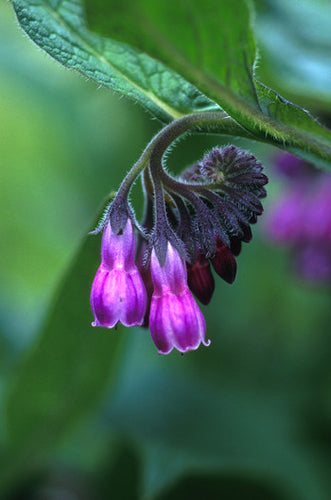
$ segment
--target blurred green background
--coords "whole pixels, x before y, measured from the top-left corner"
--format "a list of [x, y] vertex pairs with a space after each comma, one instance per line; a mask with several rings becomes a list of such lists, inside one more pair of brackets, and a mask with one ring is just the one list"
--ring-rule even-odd
[[[158, 356], [148, 331], [137, 328], [114, 331], [92, 330], [89, 296], [93, 276], [99, 264], [100, 237], [87, 237], [109, 191], [114, 190], [160, 125], [137, 106], [64, 69], [35, 47], [19, 28], [9, 2], [0, 4], [0, 240], [0, 371], [1, 445], [0, 498], [17, 499], [218, 499], [331, 499], [331, 353], [329, 289], [307, 286], [291, 275], [287, 253], [268, 246], [261, 237], [263, 221], [254, 230], [253, 242], [245, 246], [238, 260], [238, 276], [232, 287], [218, 279], [215, 295], [209, 307], [203, 307], [211, 346], [183, 356], [176, 352], [164, 357]], [[257, 2], [256, 26], [261, 52], [259, 78], [291, 100], [306, 107], [327, 123], [331, 105], [330, 72], [327, 62], [331, 44], [327, 21], [328, 1], [287, 2], [266, 0]], [[192, 137], [181, 143], [169, 159], [169, 169], [175, 173], [199, 158], [213, 145], [230, 143], [227, 137]], [[234, 138], [232, 142], [248, 149], [264, 162], [271, 182], [268, 188], [271, 200], [277, 193], [279, 186], [271, 168], [274, 149]], [[142, 202], [139, 184], [132, 195], [138, 215], [142, 211]]]

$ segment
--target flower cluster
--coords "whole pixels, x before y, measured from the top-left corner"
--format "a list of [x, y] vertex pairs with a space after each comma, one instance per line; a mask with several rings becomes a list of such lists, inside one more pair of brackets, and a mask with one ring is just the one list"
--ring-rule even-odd
[[[197, 349], [201, 343], [207, 346], [205, 320], [193, 294], [204, 304], [209, 304], [215, 287], [211, 266], [222, 279], [233, 284], [237, 268], [236, 257], [240, 253], [242, 242], [249, 242], [252, 236], [250, 224], [255, 223], [263, 209], [260, 201], [266, 194], [264, 187], [268, 180], [262, 172], [262, 166], [255, 157], [232, 146], [214, 149], [200, 162], [186, 170], [178, 180], [170, 176], [163, 167], [162, 158], [166, 149], [176, 137], [172, 129], [168, 141], [166, 133], [160, 135], [138, 165], [143, 177], [145, 200], [145, 213], [142, 223], [138, 225], [128, 201], [128, 196], [134, 177], [130, 172], [109, 207], [100, 225], [94, 233], [103, 230], [101, 262], [92, 286], [91, 303], [95, 320], [91, 325], [111, 328], [120, 323], [126, 326], [142, 325], [149, 326], [153, 340], [160, 354], [167, 354], [174, 348], [182, 353]], [[184, 130], [179, 122], [179, 132]]]
[[296, 273], [308, 281], [315, 283], [331, 283], [331, 174], [321, 173], [308, 163], [288, 153], [282, 153], [276, 160], [275, 165], [276, 169], [284, 181], [282, 194], [271, 206], [266, 215], [265, 232], [271, 241], [291, 248], [292, 266]]

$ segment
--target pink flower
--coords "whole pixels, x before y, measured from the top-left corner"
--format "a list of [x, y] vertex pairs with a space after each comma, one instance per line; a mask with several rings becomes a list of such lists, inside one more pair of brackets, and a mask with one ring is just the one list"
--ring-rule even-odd
[[121, 323], [126, 326], [142, 325], [147, 305], [147, 298], [144, 284], [135, 263], [135, 235], [131, 220], [128, 219], [122, 234], [114, 235], [109, 222], [105, 228], [103, 234], [101, 252], [101, 264], [97, 272], [92, 286], [91, 295], [91, 305], [95, 320], [91, 326], [100, 326], [110, 328], [114, 327], [117, 323]]
[[208, 346], [211, 341], [205, 342], [205, 335], [206, 327], [204, 318], [187, 285], [187, 274], [185, 262], [172, 245], [168, 242], [167, 247], [167, 251], [165, 263], [162, 267], [153, 248], [151, 258], [151, 269], [154, 286], [154, 292], [152, 297], [149, 323], [152, 337], [155, 344], [158, 349], [159, 354], [168, 354], [174, 347], [182, 353], [197, 349], [202, 341], [204, 345]]

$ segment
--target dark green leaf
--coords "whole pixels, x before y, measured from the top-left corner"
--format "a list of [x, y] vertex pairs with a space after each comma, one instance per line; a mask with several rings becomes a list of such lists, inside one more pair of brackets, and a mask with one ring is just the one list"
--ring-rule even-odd
[[264, 113], [276, 121], [292, 126], [298, 130], [298, 132], [308, 132], [313, 136], [322, 140], [324, 139], [326, 143], [330, 140], [331, 131], [324, 127], [305, 110], [295, 105], [283, 98], [281, 96], [271, 89], [259, 82], [256, 82], [259, 100]]
[[92, 29], [131, 44], [161, 61], [183, 76], [211, 99], [219, 104], [223, 109], [246, 129], [253, 133], [256, 139], [268, 142], [292, 151], [325, 168], [331, 164], [331, 133], [318, 124], [310, 115], [258, 83], [257, 88], [254, 79], [255, 45], [250, 25], [250, 13], [245, 0], [234, 2], [230, 0], [208, 0], [202, 4], [197, 0], [189, 2], [182, 0], [166, 2], [155, 2], [151, 0], [138, 0], [120, 3], [116, 0], [86, 0], [88, 20]]
[[98, 472], [95, 482], [97, 486], [97, 491], [99, 494], [99, 498], [105, 499], [118, 498], [122, 500], [137, 500], [140, 498], [139, 493], [141, 478], [141, 461], [138, 452], [132, 444], [125, 441], [116, 443], [109, 446], [110, 453], [109, 456], [104, 457], [103, 466]]
[[[151, 498], [183, 475], [198, 474], [202, 476], [214, 471], [221, 475], [214, 481], [219, 482], [230, 473], [240, 478], [262, 478], [256, 485], [256, 499], [266, 484], [287, 493], [296, 490], [300, 499], [322, 498], [328, 489], [320, 467], [320, 459], [311, 446], [303, 441], [297, 442], [297, 427], [303, 424], [297, 417], [296, 411], [282, 395], [283, 386], [278, 394], [268, 385], [268, 391], [246, 386], [252, 374], [247, 370], [244, 383], [241, 378], [236, 378], [236, 366], [231, 365], [231, 374], [220, 376], [215, 387], [190, 375], [186, 380], [183, 374], [185, 359], [177, 372], [175, 366], [152, 366], [148, 369], [144, 358], [144, 366], [132, 364], [135, 355], [130, 358], [131, 370], [122, 381], [121, 390], [113, 400], [109, 409], [109, 427], [127, 434], [144, 443], [146, 448], [143, 484], [143, 491], [146, 498]], [[210, 363], [210, 355], [199, 354], [206, 364]], [[204, 363], [199, 378], [204, 379], [206, 367]]]
[[167, 2], [156, 2], [152, 0], [133, 0], [129, 2], [120, 2], [116, 0], [85, 0], [88, 22], [92, 29], [119, 40], [127, 42], [174, 68], [181, 74], [185, 74], [200, 87], [202, 79], [206, 78], [217, 85], [225, 95], [233, 93], [240, 95], [254, 107], [258, 105], [253, 79], [253, 70], [256, 52], [254, 39], [249, 20], [249, 11], [245, 0], [221, 0], [205, 0], [202, 4], [201, 0], [171, 0]]
[[188, 113], [218, 108], [215, 104], [199, 92], [196, 88], [158, 61], [133, 49], [125, 44], [104, 38], [93, 34], [87, 29], [82, 5], [80, 0], [14, 0], [13, 4], [19, 21], [22, 27], [32, 39], [36, 43], [58, 61], [68, 68], [75, 69], [102, 85], [108, 87], [137, 101], [165, 123]]
[[17, 467], [27, 469], [36, 462], [70, 430], [83, 416], [92, 411], [98, 403], [109, 384], [110, 376], [114, 376], [119, 350], [124, 337], [118, 332], [96, 329], [92, 329], [91, 324], [93, 317], [90, 309], [89, 300], [90, 287], [100, 258], [100, 238], [90, 236], [84, 243], [60, 288], [58, 297], [41, 334], [36, 343], [18, 367], [6, 403], [5, 411], [7, 434], [7, 462], [0, 475], [0, 487], [14, 476]]
[[255, 480], [252, 478], [246, 478], [241, 476], [214, 474], [193, 474], [187, 475], [180, 480], [172, 487], [157, 497], [158, 500], [202, 500], [215, 500], [215, 498], [221, 498], [235, 500], [241, 500], [244, 498], [247, 500], [284, 500], [285, 496], [278, 494], [280, 493], [263, 480]]
[[[285, 148], [300, 156], [312, 162], [318, 161], [320, 166], [330, 169], [331, 153], [331, 131], [322, 125], [307, 111], [299, 107], [288, 101], [271, 89], [259, 82], [256, 82], [257, 90], [260, 104], [265, 116], [277, 123], [282, 124], [282, 129], [287, 142]], [[316, 153], [320, 157], [316, 161]]]
[[[265, 91], [254, 79], [255, 44], [250, 24], [250, 13], [245, 0], [234, 2], [230, 0], [209, 0], [202, 5], [198, 0], [186, 1], [155, 2], [151, 0], [132, 1], [123, 3], [116, 0], [86, 0], [89, 24], [99, 35], [91, 33], [85, 25], [84, 11], [80, 0], [14, 0], [14, 6], [19, 20], [23, 28], [35, 42], [64, 65], [77, 70], [98, 82], [130, 97], [139, 102], [163, 121], [169, 121], [188, 113], [217, 109], [215, 102], [244, 128], [237, 127], [238, 135], [245, 135], [289, 150], [323, 167], [331, 164], [331, 135], [309, 115], [288, 102], [285, 111], [274, 113], [275, 101], [286, 102], [270, 90]], [[130, 48], [127, 43], [133, 44], [137, 49]], [[224, 126], [219, 132], [224, 133]]]

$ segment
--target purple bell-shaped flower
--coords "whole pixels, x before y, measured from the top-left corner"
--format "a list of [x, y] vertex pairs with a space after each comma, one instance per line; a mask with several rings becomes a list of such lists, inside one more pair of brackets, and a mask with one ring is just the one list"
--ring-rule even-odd
[[121, 323], [126, 326], [135, 326], [143, 323], [147, 305], [147, 298], [145, 286], [135, 263], [135, 252], [136, 240], [134, 231], [131, 220], [129, 218], [122, 233], [116, 234], [112, 231], [110, 223], [105, 226], [103, 234], [101, 252], [101, 264], [97, 272], [92, 286], [91, 295], [91, 305], [95, 320], [91, 325], [110, 328], [114, 327], [117, 323]]
[[151, 269], [154, 286], [154, 292], [152, 297], [149, 324], [153, 340], [158, 350], [159, 354], [167, 354], [174, 348], [183, 353], [197, 349], [202, 341], [204, 345], [208, 346], [210, 342], [205, 340], [205, 335], [206, 327], [204, 318], [187, 285], [187, 272], [185, 262], [172, 245], [168, 242], [165, 262], [162, 267], [153, 248], [151, 258]]

